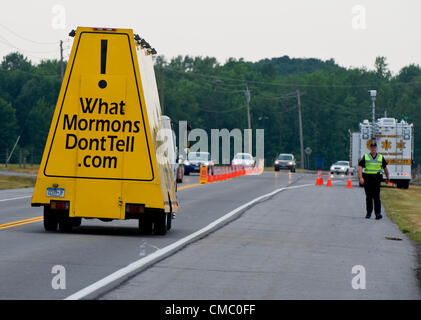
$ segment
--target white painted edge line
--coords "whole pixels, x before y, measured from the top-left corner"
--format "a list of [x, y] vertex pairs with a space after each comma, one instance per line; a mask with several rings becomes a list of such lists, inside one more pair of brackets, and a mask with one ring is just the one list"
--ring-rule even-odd
[[212, 222], [203, 228], [167, 246], [158, 250], [153, 253], [130, 264], [118, 270], [102, 279], [67, 297], [63, 300], [76, 300], [85, 299], [92, 295], [96, 292], [109, 286], [118, 281], [122, 282], [133, 274], [137, 273], [155, 263], [161, 260], [196, 240], [205, 236], [211, 232], [221, 224], [228, 221], [234, 216], [243, 210], [253, 205], [266, 198], [268, 198], [284, 190], [301, 188], [310, 186], [314, 186], [314, 183], [302, 185], [278, 188], [271, 192], [258, 197], [244, 204]]
[[26, 196], [19, 197], [4, 199], [0, 199], [0, 202], [10, 201], [12, 200], [16, 200], [28, 198], [32, 197], [32, 195], [30, 195]]

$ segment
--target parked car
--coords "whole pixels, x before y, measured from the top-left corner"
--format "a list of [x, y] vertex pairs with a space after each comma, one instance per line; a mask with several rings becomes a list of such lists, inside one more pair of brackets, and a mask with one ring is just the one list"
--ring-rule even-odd
[[354, 168], [351, 168], [349, 162], [350, 161], [336, 161], [330, 168], [330, 173], [332, 174], [336, 173], [337, 174], [343, 174], [348, 175], [350, 172], [353, 176], [354, 172]]
[[190, 152], [187, 154], [187, 158], [184, 162], [184, 174], [188, 176], [191, 172], [195, 172], [199, 173], [200, 171], [200, 166], [204, 166], [213, 167], [215, 163], [211, 160], [211, 156], [209, 152]]
[[274, 169], [275, 171], [279, 171], [281, 169], [286, 169], [292, 171], [290, 172], [295, 172], [296, 170], [296, 163], [295, 158], [293, 154], [288, 154], [282, 153], [284, 154], [279, 154], [279, 155], [274, 162]]
[[233, 165], [252, 166], [254, 167], [256, 163], [255, 159], [253, 158], [251, 154], [247, 153], [237, 153], [232, 160], [231, 164]]

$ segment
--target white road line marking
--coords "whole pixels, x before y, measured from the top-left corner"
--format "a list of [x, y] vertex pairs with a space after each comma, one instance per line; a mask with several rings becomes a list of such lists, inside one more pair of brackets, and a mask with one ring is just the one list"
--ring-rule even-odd
[[10, 201], [12, 200], [16, 200], [28, 198], [32, 197], [32, 195], [30, 195], [26, 196], [19, 197], [4, 199], [0, 199], [0, 202]]
[[233, 216], [250, 206], [260, 201], [270, 197], [284, 190], [301, 188], [310, 186], [314, 186], [314, 182], [310, 184], [307, 184], [295, 186], [279, 188], [271, 192], [258, 197], [248, 202], [233, 210], [199, 230], [165, 247], [154, 252], [149, 255], [134, 262], [122, 268], [100, 280], [69, 296], [64, 300], [79, 300], [84, 298], [98, 290], [110, 285], [114, 282], [123, 279], [147, 266], [149, 266], [166, 257], [172, 252], [179, 250], [185, 246], [209, 233], [220, 224], [228, 220]]

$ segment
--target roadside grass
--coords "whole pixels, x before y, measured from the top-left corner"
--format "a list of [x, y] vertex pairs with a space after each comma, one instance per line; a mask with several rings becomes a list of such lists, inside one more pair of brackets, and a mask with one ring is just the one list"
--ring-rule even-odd
[[386, 210], [387, 214], [393, 222], [397, 224], [400, 230], [408, 235], [410, 239], [418, 241], [421, 243], [421, 186], [410, 185], [409, 189], [400, 189], [388, 186], [382, 188], [381, 195], [382, 202]]
[[26, 164], [25, 168], [23, 168], [23, 164], [20, 168], [18, 164], [8, 164], [7, 168], [5, 165], [6, 164], [0, 164], [0, 171], [8, 171], [15, 172], [30, 173], [37, 174], [39, 169], [39, 164], [33, 164], [35, 165], [27, 164]]
[[36, 179], [36, 178], [29, 177], [13, 176], [0, 175], [0, 190], [8, 189], [25, 188], [34, 187]]

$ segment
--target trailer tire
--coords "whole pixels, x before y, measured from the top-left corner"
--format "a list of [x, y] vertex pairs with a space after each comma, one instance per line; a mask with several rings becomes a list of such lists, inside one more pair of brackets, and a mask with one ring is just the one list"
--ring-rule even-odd
[[58, 225], [58, 220], [56, 216], [52, 214], [51, 210], [48, 206], [44, 206], [44, 215], [43, 222], [45, 231], [57, 231]]
[[167, 213], [163, 212], [160, 212], [155, 215], [154, 224], [154, 233], [158, 235], [164, 235], [167, 233], [168, 223], [168, 218]]
[[152, 232], [152, 221], [149, 216], [145, 215], [140, 218], [139, 219], [139, 233], [143, 235], [150, 235]]
[[167, 213], [167, 230], [170, 230], [172, 226], [172, 213], [170, 212], [171, 213]]
[[72, 220], [68, 217], [64, 217], [59, 220], [59, 228], [60, 232], [71, 232], [73, 227]]
[[398, 181], [396, 182], [397, 188], [402, 189], [408, 189], [409, 187], [409, 181]]
[[73, 217], [75, 218], [70, 218], [72, 223], [72, 226], [75, 227], [80, 227], [81, 225], [82, 218], [78, 217]]

